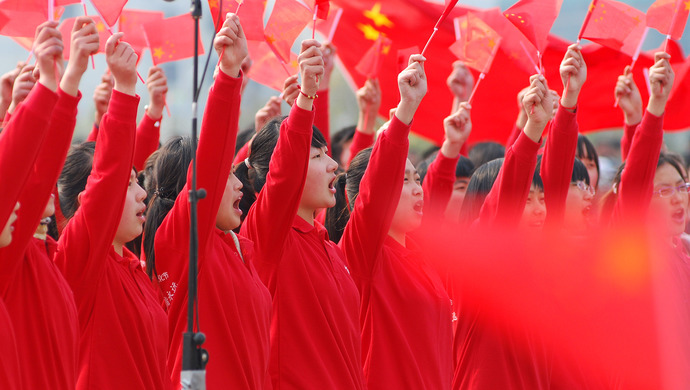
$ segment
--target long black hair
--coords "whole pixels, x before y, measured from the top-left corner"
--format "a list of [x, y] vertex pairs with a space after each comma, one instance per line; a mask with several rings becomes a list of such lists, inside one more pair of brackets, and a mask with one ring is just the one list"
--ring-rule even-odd
[[149, 277], [156, 276], [154, 244], [156, 233], [162, 222], [174, 205], [175, 200], [187, 181], [187, 171], [193, 156], [191, 138], [178, 136], [170, 139], [159, 149], [153, 167], [151, 182], [155, 183], [155, 188], [148, 203], [146, 221], [144, 228], [144, 239], [143, 245], [146, 258], [146, 271]]
[[92, 169], [95, 149], [95, 142], [85, 142], [72, 147], [67, 156], [62, 171], [58, 180], [58, 195], [60, 204], [60, 208], [65, 218], [69, 220], [76, 212], [79, 205], [78, 196], [86, 187], [87, 181]]
[[[596, 149], [591, 141], [584, 135], [580, 134], [578, 137], [576, 153], [576, 157], [581, 160], [586, 159], [590, 159], [595, 163], [597, 172], [600, 174], [600, 170], [599, 159]], [[598, 186], [598, 183], [587, 183], [591, 185]]]

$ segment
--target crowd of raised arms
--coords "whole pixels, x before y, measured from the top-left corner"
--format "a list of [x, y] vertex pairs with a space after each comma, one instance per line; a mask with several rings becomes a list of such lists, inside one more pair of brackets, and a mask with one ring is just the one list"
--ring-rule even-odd
[[[675, 79], [668, 53], [657, 53], [649, 71], [650, 97], [645, 110], [629, 68], [618, 79], [614, 93], [625, 116], [621, 166], [609, 193], [598, 194], [599, 168], [596, 149], [578, 130], [578, 97], [588, 75], [579, 44], [570, 45], [559, 67], [564, 90], [559, 97], [542, 74], [532, 76], [518, 97], [520, 113], [508, 145], [481, 143], [466, 153], [473, 107], [467, 102], [474, 80], [462, 63], [449, 64], [448, 85], [456, 98], [444, 123], [421, 125], [442, 127], [446, 137], [437, 153], [415, 167], [408, 158], [410, 124], [427, 91], [424, 56], [412, 55], [398, 78], [400, 101], [380, 130], [373, 119], [381, 107], [379, 82], [370, 79], [356, 94], [359, 111], [358, 125], [329, 135], [327, 93], [336, 47], [313, 40], [301, 41], [298, 76], [288, 77], [280, 98], [271, 98], [255, 116], [255, 131], [238, 133], [240, 102], [251, 64], [240, 18], [229, 12], [212, 45], [220, 58], [203, 112], [197, 151], [188, 136], [158, 140], [168, 84], [163, 69], [153, 66], [148, 73], [149, 107], [138, 125], [137, 55], [117, 32], [104, 43], [108, 71], [95, 91], [96, 121], [86, 143], [72, 144], [81, 79], [100, 43], [96, 25], [89, 17], [78, 17], [69, 37], [61, 36], [54, 21], [38, 26], [34, 47], [36, 65], [22, 65], [2, 76], [0, 108], [4, 120], [0, 141], [0, 225], [0, 389], [180, 389], [182, 335], [187, 329], [191, 167], [196, 161], [196, 185], [208, 193], [198, 204], [198, 297], [196, 325], [206, 336], [208, 389], [534, 389], [637, 388], [618, 372], [590, 372], [583, 361], [568, 359], [549, 349], [535, 329], [495, 325], [489, 309], [470, 303], [445, 259], [430, 253], [421, 236], [438, 228], [460, 234], [490, 228], [528, 236], [549, 230], [586, 244], [596, 227], [648, 220], [673, 255], [669, 258], [684, 306], [678, 314], [685, 320], [690, 314], [690, 258], [684, 239], [689, 188], [686, 165], [678, 155], [662, 152], [664, 111]], [[65, 40], [71, 40], [69, 62], [62, 62]], [[288, 116], [281, 116], [281, 98], [291, 105]], [[451, 249], [462, 258], [466, 246]]]

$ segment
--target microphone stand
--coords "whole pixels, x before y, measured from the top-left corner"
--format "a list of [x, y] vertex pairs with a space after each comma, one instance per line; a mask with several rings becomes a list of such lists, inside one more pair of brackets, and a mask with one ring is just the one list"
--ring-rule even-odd
[[191, 188], [189, 192], [190, 212], [190, 241], [188, 295], [188, 310], [187, 317], [188, 323], [187, 332], [183, 334], [183, 349], [181, 378], [182, 390], [205, 390], [205, 366], [208, 361], [208, 352], [201, 347], [205, 340], [205, 335], [194, 330], [195, 306], [197, 298], [198, 250], [197, 202], [206, 196], [206, 190], [196, 188], [197, 170], [196, 164], [197, 138], [198, 78], [198, 61], [199, 21], [201, 17], [201, 0], [191, 0], [191, 15], [194, 20], [194, 54], [192, 120], [192, 146], [193, 152]]

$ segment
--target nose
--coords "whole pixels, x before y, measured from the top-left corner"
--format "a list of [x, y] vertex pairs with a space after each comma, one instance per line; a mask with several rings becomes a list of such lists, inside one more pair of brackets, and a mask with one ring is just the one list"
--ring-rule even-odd
[[672, 204], [676, 205], [681, 203], [683, 199], [682, 198], [683, 196], [687, 197], [689, 195], [687, 194], [682, 193], [679, 191], [675, 191], [673, 195], [672, 195], [670, 199]]
[[546, 207], [544, 202], [538, 202], [536, 206], [535, 206], [533, 210], [533, 214], [536, 215], [541, 216], [546, 214]]
[[327, 170], [330, 174], [330, 172], [334, 172], [337, 170], [338, 166], [337, 162], [331, 157], [327, 155], [328, 159], [327, 166]]
[[136, 195], [135, 199], [139, 202], [143, 202], [146, 198], [146, 191], [138, 184], [136, 184]]
[[232, 173], [231, 176], [231, 184], [233, 189], [237, 191], [240, 191], [243, 187], [243, 183], [238, 179], [234, 173]]
[[591, 202], [593, 198], [593, 194], [589, 191], [583, 191], [583, 199], [586, 201]]
[[416, 182], [414, 182], [414, 185], [412, 191], [413, 191], [413, 195], [418, 196], [423, 196], [423, 187], [419, 184]]

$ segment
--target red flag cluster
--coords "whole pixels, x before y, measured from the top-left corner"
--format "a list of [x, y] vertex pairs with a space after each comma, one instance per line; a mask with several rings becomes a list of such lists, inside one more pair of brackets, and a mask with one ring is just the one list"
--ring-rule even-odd
[[452, 45], [450, 49], [453, 53], [469, 67], [477, 71], [486, 73], [490, 67], [494, 57], [495, 52], [501, 41], [501, 36], [472, 12], [468, 12], [466, 16], [460, 19], [461, 38]]
[[[144, 24], [143, 29], [151, 52], [154, 65], [166, 62], [174, 61], [191, 57], [194, 55], [194, 23], [192, 18], [187, 13], [179, 16], [158, 20]], [[198, 41], [199, 51], [199, 55], [204, 52], [203, 46], [200, 40]]]

